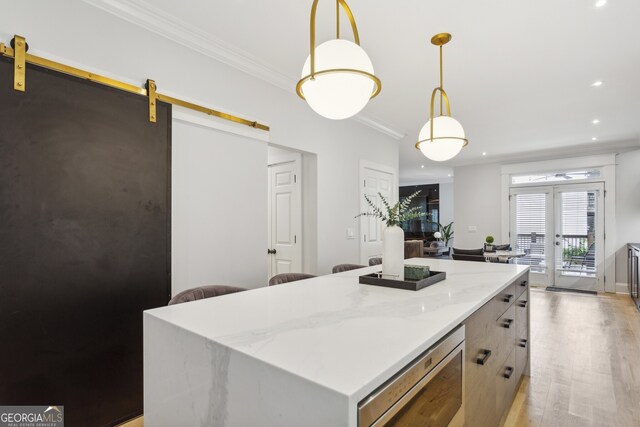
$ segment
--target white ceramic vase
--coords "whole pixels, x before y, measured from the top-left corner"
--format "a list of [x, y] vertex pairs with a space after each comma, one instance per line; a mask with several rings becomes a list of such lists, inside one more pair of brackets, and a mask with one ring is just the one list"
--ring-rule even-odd
[[[385, 228], [383, 232], [383, 245], [382, 268], [382, 273], [386, 275], [391, 275], [398, 280], [404, 280], [404, 232], [400, 226], [391, 226]], [[390, 278], [390, 276], [385, 277]]]

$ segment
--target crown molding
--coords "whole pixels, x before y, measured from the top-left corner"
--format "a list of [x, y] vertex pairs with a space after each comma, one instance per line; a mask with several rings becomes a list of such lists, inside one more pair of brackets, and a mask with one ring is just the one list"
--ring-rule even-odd
[[508, 164], [527, 163], [541, 161], [550, 161], [556, 159], [566, 159], [570, 158], [592, 156], [610, 154], [617, 154], [640, 149], [640, 137], [634, 137], [636, 138], [606, 141], [602, 141], [595, 144], [593, 143], [576, 144], [571, 146], [566, 146], [555, 149], [544, 149], [503, 155], [499, 155], [488, 158], [465, 159], [458, 162], [451, 163], [451, 167], [461, 167], [485, 164], [498, 164], [503, 165]]
[[[192, 27], [185, 22], [162, 11], [153, 5], [144, 0], [125, 1], [121, 0], [82, 0], [87, 4], [107, 12], [142, 28], [159, 35], [193, 50], [277, 87], [294, 95], [296, 79], [259, 60], [251, 54], [224, 41]], [[352, 119], [397, 140], [404, 138], [405, 134], [378, 120], [363, 114], [359, 114]]]
[[363, 114], [359, 114], [355, 116], [354, 115], [353, 120], [370, 127], [397, 140], [401, 140], [407, 135], [404, 133], [399, 131], [384, 123], [378, 119], [374, 119], [369, 116]]
[[213, 38], [205, 33], [191, 27], [187, 23], [169, 15], [143, 0], [138, 0], [125, 2], [121, 0], [82, 0], [86, 3], [110, 13], [120, 18], [216, 60], [265, 81], [282, 89], [289, 90], [291, 78], [269, 66], [255, 59], [252, 55], [218, 39]]

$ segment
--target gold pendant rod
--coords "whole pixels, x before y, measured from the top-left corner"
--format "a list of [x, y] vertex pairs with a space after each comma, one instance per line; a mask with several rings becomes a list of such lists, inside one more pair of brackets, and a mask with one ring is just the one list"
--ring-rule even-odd
[[[443, 88], [443, 49], [442, 44], [439, 48], [440, 52], [440, 88]], [[443, 92], [440, 92], [440, 115], [443, 115]]]
[[339, 0], [336, 0], [336, 39], [339, 39], [340, 37], [340, 5]]
[[[319, 0], [314, 0], [311, 11], [310, 20], [310, 76], [311, 80], [315, 80], [315, 55], [316, 33], [316, 20], [317, 8]], [[339, 38], [339, 10], [341, 6], [350, 22], [352, 28], [355, 44], [360, 45], [360, 41], [355, 19], [350, 9], [345, 0], [336, 0], [337, 16], [337, 38]]]
[[[141, 95], [149, 98], [150, 108], [152, 107], [151, 101], [154, 97], [149, 97], [149, 92], [147, 89], [143, 88], [83, 70], [33, 55], [25, 52], [25, 62], [73, 76], [111, 87], [131, 93]], [[237, 123], [266, 131], [271, 130], [268, 126], [229, 114], [158, 93], [155, 93], [155, 99], [163, 101], [172, 104], [177, 105]], [[0, 55], [16, 60], [16, 53], [13, 48], [0, 42]], [[24, 38], [19, 39], [20, 35], [15, 37], [16, 42], [24, 41]], [[152, 92], [155, 92], [155, 82], [153, 82], [154, 87]], [[155, 121], [151, 116], [150, 112], [150, 121]], [[22, 89], [27, 85], [23, 82]]]

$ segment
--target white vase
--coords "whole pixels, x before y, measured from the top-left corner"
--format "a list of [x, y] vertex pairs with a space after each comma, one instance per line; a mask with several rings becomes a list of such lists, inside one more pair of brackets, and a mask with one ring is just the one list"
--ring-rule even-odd
[[[398, 280], [404, 280], [404, 232], [400, 226], [391, 226], [385, 228], [383, 232], [383, 245], [382, 268], [382, 273], [386, 275], [391, 275]], [[390, 278], [390, 276], [385, 277]]]

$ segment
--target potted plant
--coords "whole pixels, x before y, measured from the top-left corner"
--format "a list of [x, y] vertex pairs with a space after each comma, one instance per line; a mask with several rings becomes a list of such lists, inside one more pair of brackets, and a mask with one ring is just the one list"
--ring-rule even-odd
[[355, 218], [363, 216], [368, 216], [378, 218], [386, 223], [386, 227], [383, 232], [383, 243], [382, 272], [386, 275], [392, 276], [399, 280], [404, 280], [404, 231], [400, 226], [402, 222], [426, 216], [427, 212], [421, 212], [419, 207], [409, 207], [410, 203], [421, 192], [418, 191], [392, 205], [387, 200], [381, 193], [377, 193], [383, 206], [377, 206], [367, 195], [363, 195], [371, 211], [358, 214]]
[[488, 252], [493, 252], [494, 250], [493, 241], [494, 243], [494, 237], [490, 235], [487, 235], [485, 241], [485, 251]]
[[453, 224], [453, 221], [445, 226], [439, 223], [438, 225], [440, 234], [441, 234], [445, 246], [449, 246], [449, 242], [452, 238], [454, 233], [452, 228]]

